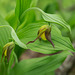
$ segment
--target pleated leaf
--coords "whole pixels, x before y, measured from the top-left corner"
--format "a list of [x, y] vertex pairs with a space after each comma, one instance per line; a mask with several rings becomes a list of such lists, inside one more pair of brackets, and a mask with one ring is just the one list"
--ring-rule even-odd
[[69, 24], [67, 24], [61, 16], [56, 14], [49, 14], [45, 13], [42, 15], [44, 20], [48, 22], [54, 23], [60, 25], [65, 28], [69, 30], [71, 33], [71, 30]]
[[[31, 59], [25, 60], [23, 60], [17, 64], [15, 66], [11, 71], [9, 75], [46, 75], [46, 73], [51, 72], [58, 68], [63, 62], [67, 56], [71, 54], [72, 53], [67, 52], [69, 51], [66, 51], [62, 52], [62, 53], [51, 56], [49, 56], [38, 58]], [[50, 74], [49, 73], [49, 75], [50, 75]]]
[[6, 20], [10, 25], [11, 26], [15, 29], [16, 29], [18, 24], [18, 20], [16, 16], [15, 15], [15, 11], [13, 11], [11, 12], [7, 15], [5, 19], [6, 19]]
[[[55, 48], [53, 48], [53, 47], [49, 41], [45, 41], [41, 40], [42, 41], [37, 40], [33, 43], [31, 43], [27, 45], [28, 49], [30, 49], [34, 51], [46, 54], [54, 53], [61, 50], [67, 50], [74, 51], [74, 49], [69, 38], [67, 37], [63, 37], [61, 34], [61, 32], [53, 23], [52, 28], [51, 37], [53, 42], [55, 46]], [[21, 30], [17, 33], [18, 36], [21, 41], [26, 44], [27, 43], [30, 41], [33, 41], [37, 36], [38, 31], [39, 29], [42, 25], [46, 25], [48, 23], [34, 23], [36, 24], [31, 24], [27, 25]]]
[[[11, 40], [14, 39], [17, 44], [21, 47], [25, 49], [26, 49], [26, 45], [20, 41], [16, 34], [16, 33], [12, 27], [2, 18], [0, 16], [0, 20], [1, 18], [2, 20], [0, 23], [1, 23], [0, 28], [0, 48], [2, 48], [6, 43], [10, 42], [10, 38]], [[3, 21], [4, 23], [5, 24], [2, 23]], [[8, 24], [8, 25], [7, 26], [7, 24]]]
[[16, 0], [16, 15], [19, 19], [21, 15], [25, 10], [29, 8], [32, 1], [33, 0]]
[[32, 8], [30, 8], [23, 12], [22, 16], [21, 14], [22, 19], [24, 15], [25, 17], [25, 14], [31, 10], [39, 10], [37, 11], [41, 12], [41, 14], [44, 20], [48, 22], [57, 24], [67, 29], [71, 32], [71, 30], [70, 25], [66, 22], [65, 21], [60, 15], [56, 14], [50, 14], [46, 13], [42, 10], [40, 8], [34, 7]]

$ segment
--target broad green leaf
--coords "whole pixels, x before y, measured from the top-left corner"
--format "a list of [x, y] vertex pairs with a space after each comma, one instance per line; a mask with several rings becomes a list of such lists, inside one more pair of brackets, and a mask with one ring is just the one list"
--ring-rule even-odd
[[[15, 8], [16, 14], [16, 15], [18, 18], [19, 20], [21, 16], [24, 11], [31, 7], [37, 6], [36, 5], [38, 0], [17, 0], [16, 5], [16, 10]], [[29, 14], [29, 16], [30, 16], [30, 15]]]
[[0, 24], [0, 46], [2, 47], [7, 43], [8, 43], [11, 38], [11, 33], [10, 35], [11, 29], [7, 26], [3, 25], [1, 26]]
[[11, 38], [10, 33], [10, 29], [7, 27], [2, 28], [2, 26], [7, 25], [9, 24], [0, 16], [0, 60], [1, 62], [2, 53], [2, 49], [5, 44], [8, 43], [10, 38]]
[[[20, 41], [15, 32], [13, 28], [7, 25], [2, 25], [4, 26], [0, 26], [0, 36], [1, 34], [0, 39], [0, 59], [1, 61], [2, 53], [3, 46], [9, 42], [10, 42], [10, 39], [14, 39], [17, 45], [24, 49], [27, 49], [26, 45]], [[21, 51], [23, 49], [19, 49], [20, 51], [18, 52], [23, 52], [25, 50]]]
[[35, 15], [34, 11], [31, 11], [27, 12], [26, 16], [24, 16], [21, 20], [20, 18], [20, 23], [18, 27], [18, 30], [20, 30], [26, 25], [30, 23], [36, 22], [35, 21]]
[[11, 71], [9, 75], [44, 75], [49, 72], [51, 72], [58, 68], [63, 62], [67, 56], [71, 54], [71, 53], [67, 51], [63, 51], [62, 53], [51, 56], [46, 56], [44, 57], [31, 59], [23, 60], [17, 64], [15, 66]]
[[[61, 50], [67, 50], [74, 51], [74, 49], [71, 43], [69, 38], [67, 37], [63, 37], [61, 34], [61, 32], [53, 23], [52, 28], [51, 37], [53, 42], [55, 46], [55, 47], [54, 49], [50, 42], [41, 40], [42, 41], [37, 40], [33, 43], [31, 43], [27, 45], [28, 49], [30, 49], [34, 51], [46, 54], [54, 53]], [[41, 26], [43, 25], [47, 25], [47, 23], [33, 23], [35, 24], [31, 24], [27, 25], [21, 30], [17, 33], [18, 36], [21, 41], [26, 44], [27, 43], [30, 41], [33, 41], [37, 36], [38, 31]]]
[[18, 20], [16, 16], [15, 17], [15, 12], [13, 11], [11, 12], [7, 15], [5, 19], [6, 19], [6, 20], [10, 25], [11, 26], [15, 29], [16, 29], [18, 24]]
[[19, 26], [18, 30], [22, 29], [24, 26], [35, 21], [35, 12], [33, 10], [29, 12], [26, 12], [28, 13], [24, 16], [23, 16], [22, 20], [21, 17], [22, 13], [29, 8], [32, 7], [36, 6], [38, 0], [17, 0], [16, 9], [15, 8], [16, 13], [16, 17], [17, 16], [19, 21], [19, 25], [17, 26]]
[[7, 42], [8, 44], [10, 37], [11, 39], [10, 33], [11, 29], [9, 27], [5, 27], [3, 26], [8, 25], [8, 22], [6, 21], [0, 16], [0, 48], [2, 48]]
[[25, 49], [27, 49], [26, 45], [20, 41], [13, 28], [11, 28], [11, 35], [12, 37], [19, 46]]
[[49, 14], [45, 13], [42, 15], [45, 21], [53, 23], [58, 24], [65, 28], [69, 29], [70, 33], [71, 31], [70, 26], [66, 23], [60, 15], [53, 14]]
[[14, 62], [14, 49], [11, 51], [9, 63], [8, 67], [9, 69], [10, 70]]
[[[1, 33], [0, 31], [1, 37], [0, 39], [1, 43], [0, 42], [1, 46], [4, 46], [4, 44], [8, 43], [11, 36], [19, 46], [25, 49], [27, 48], [25, 44], [20, 41], [16, 34], [14, 30], [11, 26], [7, 25], [3, 25], [5, 26], [0, 26], [0, 29]], [[7, 36], [8, 33], [8, 38]], [[3, 34], [3, 32], [4, 32], [4, 33]]]
[[29, 8], [32, 1], [33, 0], [16, 0], [16, 7], [15, 12], [16, 10], [16, 15], [19, 19], [21, 15], [26, 9], [28, 9]]
[[[14, 39], [17, 44], [21, 47], [25, 49], [27, 48], [25, 44], [20, 41], [16, 34], [16, 33], [12, 27], [2, 18], [0, 16], [0, 20], [1, 18], [2, 20], [0, 23], [1, 23], [0, 26], [0, 46], [3, 47], [6, 43], [10, 42], [10, 39]], [[2, 23], [3, 21], [4, 23], [5, 24]], [[8, 25], [7, 26], [7, 24], [8, 24]]]
[[60, 15], [56, 14], [48, 14], [43, 11], [40, 9], [36, 7], [32, 7], [34, 8], [30, 8], [25, 11], [24, 12], [21, 16], [21, 20], [23, 17], [24, 15], [25, 17], [26, 12], [30, 11], [31, 10], [39, 10], [37, 11], [41, 12], [43, 19], [48, 22], [57, 24], [67, 29], [71, 32], [70, 26], [68, 25]]
[[31, 5], [30, 3], [30, 7], [35, 7], [37, 4], [38, 0], [32, 0]]
[[[0, 61], [1, 61], [1, 57], [2, 57], [2, 49], [3, 49], [3, 47], [6, 44], [11, 41], [10, 41], [15, 40], [16, 44], [21, 47], [21, 48], [17, 50], [20, 50], [19, 52], [21, 53], [22, 52], [27, 48], [25, 44], [21, 42], [17, 36], [15, 31], [14, 30], [2, 17], [0, 17], [1, 20], [0, 20]], [[23, 48], [23, 49], [20, 49]], [[10, 66], [11, 66], [11, 63]], [[23, 49], [25, 49], [23, 50]], [[22, 51], [21, 51], [22, 50]]]

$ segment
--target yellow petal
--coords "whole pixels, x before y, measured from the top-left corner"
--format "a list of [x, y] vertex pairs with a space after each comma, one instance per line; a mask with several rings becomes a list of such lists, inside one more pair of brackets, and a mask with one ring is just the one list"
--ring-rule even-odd
[[4, 53], [5, 56], [7, 56], [7, 48]]
[[[48, 29], [50, 27], [48, 25], [45, 25], [41, 26], [39, 30], [39, 33], [40, 35], [43, 29]], [[45, 36], [45, 32], [40, 36], [43, 40], [47, 40]]]
[[47, 40], [45, 36], [45, 32], [40, 36], [43, 40]]

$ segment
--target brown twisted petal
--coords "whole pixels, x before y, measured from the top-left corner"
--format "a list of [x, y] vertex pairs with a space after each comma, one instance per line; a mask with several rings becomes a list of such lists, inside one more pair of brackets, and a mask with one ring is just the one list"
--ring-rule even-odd
[[49, 33], [48, 30], [46, 30], [45, 35], [47, 40], [51, 43], [54, 48], [55, 48], [55, 47], [51, 39], [51, 30]]

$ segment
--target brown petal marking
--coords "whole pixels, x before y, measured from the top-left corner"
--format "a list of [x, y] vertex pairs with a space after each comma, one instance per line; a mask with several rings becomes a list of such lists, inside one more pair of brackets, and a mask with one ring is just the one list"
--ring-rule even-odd
[[48, 30], [46, 30], [45, 35], [47, 40], [51, 43], [54, 48], [55, 48], [55, 47], [51, 39], [51, 30], [49, 33]]
[[[2, 62], [4, 55], [5, 50], [4, 52], [3, 50], [1, 61]], [[5, 60], [3, 61], [6, 61], [7, 56], [5, 56]]]
[[[8, 46], [7, 52], [7, 56], [5, 56], [5, 61], [7, 57], [7, 62], [9, 62], [10, 58], [11, 51], [14, 49], [12, 47], [10, 51], [9, 47]], [[4, 52], [3, 50], [2, 59], [1, 57], [1, 62], [2, 62], [4, 55], [5, 50]]]
[[7, 62], [9, 62], [11, 53], [13, 49], [13, 48], [8, 47], [7, 56]]

